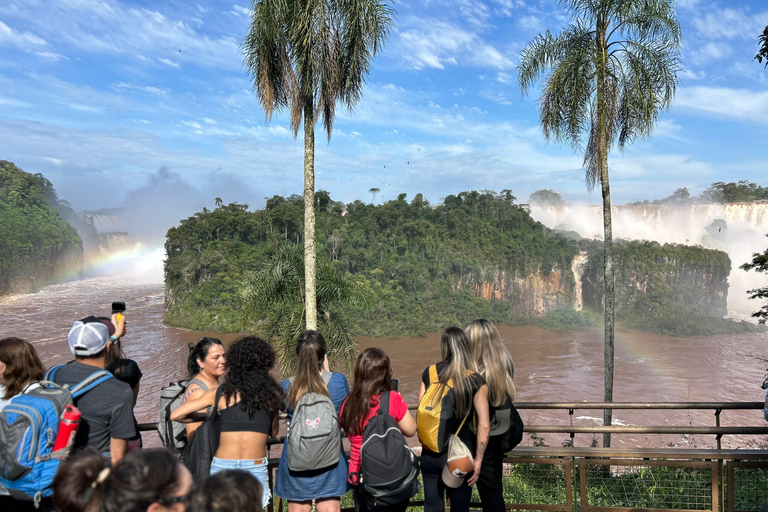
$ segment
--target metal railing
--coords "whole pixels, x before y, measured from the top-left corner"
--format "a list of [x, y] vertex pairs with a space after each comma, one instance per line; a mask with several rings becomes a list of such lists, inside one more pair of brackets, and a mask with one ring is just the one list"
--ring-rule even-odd
[[[641, 510], [656, 512], [671, 510], [693, 512], [745, 512], [758, 509], [757, 504], [768, 500], [768, 450], [723, 450], [721, 438], [728, 435], [768, 435], [768, 426], [721, 426], [721, 412], [726, 411], [763, 409], [764, 402], [613, 402], [521, 402], [514, 405], [520, 410], [568, 410], [569, 424], [525, 425], [524, 432], [532, 434], [563, 433], [570, 435], [572, 445], [576, 434], [683, 434], [714, 435], [717, 442], [717, 449], [657, 448], [625, 448], [520, 446], [507, 454], [504, 484], [507, 509], [530, 510], [546, 510], [558, 512], [627, 512]], [[574, 412], [578, 410], [708, 410], [713, 411], [714, 426], [672, 425], [623, 425], [601, 426], [574, 424]], [[269, 458], [270, 486], [279, 459]], [[284, 436], [268, 438], [267, 447], [283, 444]], [[138, 425], [141, 431], [156, 430], [156, 424], [146, 423]], [[278, 498], [270, 502], [270, 511], [283, 509]], [[416, 496], [410, 506], [423, 506], [423, 497]], [[517, 492], [521, 489], [534, 490], [538, 485], [543, 492]], [[747, 499], [740, 487], [749, 486]], [[350, 512], [355, 509], [345, 506], [342, 510]], [[473, 499], [472, 507], [479, 507], [477, 500]], [[351, 502], [348, 496], [343, 505]]]

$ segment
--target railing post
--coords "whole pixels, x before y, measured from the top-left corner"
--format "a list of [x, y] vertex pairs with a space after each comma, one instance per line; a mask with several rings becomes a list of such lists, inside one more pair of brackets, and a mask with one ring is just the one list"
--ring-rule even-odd
[[[570, 407], [569, 411], [569, 415], [570, 425], [572, 428], [573, 424], [573, 419], [574, 409]], [[575, 433], [571, 432], [570, 434], [571, 444], [572, 447], [575, 447]]]
[[[722, 459], [718, 459], [718, 478], [721, 484], [720, 487], [720, 491], [718, 494], [721, 510], [725, 510], [725, 498], [726, 486], [723, 484], [724, 480], [724, 464]], [[723, 409], [715, 409], [716, 428], [721, 426], [720, 415]], [[717, 434], [716, 437], [717, 448], [718, 450], [722, 448], [721, 444], [722, 434]]]

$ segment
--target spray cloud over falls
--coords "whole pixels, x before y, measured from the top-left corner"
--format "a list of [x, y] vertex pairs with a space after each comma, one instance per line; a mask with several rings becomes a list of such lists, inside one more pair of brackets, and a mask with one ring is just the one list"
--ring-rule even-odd
[[[768, 203], [730, 203], [725, 204], [657, 205], [635, 205], [613, 206], [612, 211], [613, 231], [614, 239], [651, 240], [663, 243], [698, 245], [727, 252], [733, 263], [729, 281], [728, 309], [730, 315], [746, 319], [752, 311], [759, 309], [757, 302], [747, 299], [747, 290], [764, 286], [768, 283], [768, 278], [754, 272], [748, 273], [737, 267], [751, 260], [753, 253], [764, 251], [767, 243], [765, 235], [768, 231]], [[532, 217], [553, 229], [574, 231], [587, 238], [602, 239], [603, 231], [602, 206], [579, 204], [546, 205], [530, 204]]]

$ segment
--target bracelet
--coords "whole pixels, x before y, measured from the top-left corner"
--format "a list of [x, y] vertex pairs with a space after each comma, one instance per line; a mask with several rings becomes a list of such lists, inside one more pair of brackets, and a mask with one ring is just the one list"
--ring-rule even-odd
[[119, 338], [116, 337], [112, 335], [110, 335], [109, 339], [114, 342], [119, 341]]

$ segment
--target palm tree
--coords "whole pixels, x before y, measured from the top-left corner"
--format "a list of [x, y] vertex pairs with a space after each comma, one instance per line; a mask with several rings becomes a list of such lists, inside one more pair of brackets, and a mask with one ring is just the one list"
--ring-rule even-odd
[[[251, 312], [265, 310], [269, 312], [264, 323], [258, 329], [275, 348], [282, 376], [287, 376], [296, 365], [295, 348], [299, 336], [304, 331], [307, 312], [304, 287], [305, 269], [301, 247], [288, 241], [278, 247], [272, 256], [259, 271], [246, 274], [240, 295]], [[317, 271], [317, 301], [319, 329], [327, 340], [329, 361], [351, 371], [354, 360], [354, 344], [345, 321], [338, 311], [342, 306], [363, 300], [362, 290], [350, 275], [342, 272], [330, 262], [322, 262]]]
[[[681, 41], [681, 32], [672, 0], [560, 0], [561, 5], [572, 12], [572, 22], [557, 36], [547, 31], [528, 43], [521, 53], [518, 80], [523, 91], [528, 92], [543, 75], [543, 88], [539, 100], [541, 125], [545, 138], [570, 143], [576, 151], [584, 150], [583, 166], [589, 190], [600, 182], [602, 192], [604, 228], [605, 385], [604, 390], [605, 402], [611, 402], [613, 397], [614, 325], [614, 275], [612, 253], [611, 204], [607, 155], [615, 143], [621, 150], [637, 138], [649, 137], [661, 112], [669, 108], [678, 82], [677, 73], [680, 69], [679, 52]], [[604, 413], [604, 425], [611, 425], [612, 411], [607, 409]], [[603, 446], [610, 446], [610, 434], [603, 435]]]
[[361, 97], [365, 79], [374, 56], [379, 52], [388, 36], [394, 12], [386, 0], [253, 0], [250, 29], [241, 46], [247, 68], [268, 122], [276, 110], [289, 109], [291, 116], [291, 125], [296, 138], [303, 119], [304, 123], [304, 260], [306, 267], [306, 328], [317, 328], [316, 291], [316, 265], [314, 193], [314, 127], [320, 117], [330, 143], [337, 101], [352, 109]]

